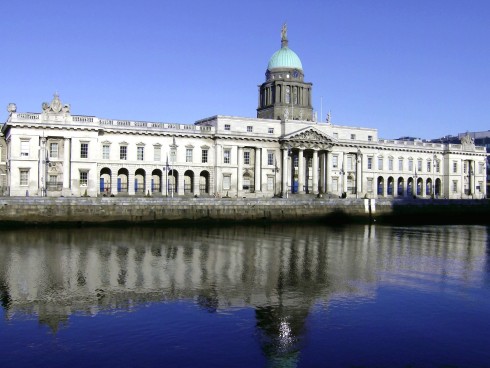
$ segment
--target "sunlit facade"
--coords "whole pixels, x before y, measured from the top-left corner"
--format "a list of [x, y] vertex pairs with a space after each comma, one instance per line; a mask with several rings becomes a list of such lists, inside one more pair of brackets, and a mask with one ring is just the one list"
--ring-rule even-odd
[[4, 162], [2, 174], [2, 194], [12, 196], [145, 196], [287, 197], [301, 195], [344, 197], [363, 197], [482, 198], [486, 196], [486, 147], [477, 147], [470, 136], [464, 137], [461, 144], [436, 143], [417, 140], [379, 140], [377, 129], [335, 125], [328, 116], [326, 121], [318, 121], [311, 102], [312, 84], [304, 81], [303, 66], [298, 56], [288, 47], [287, 30], [283, 28], [280, 50], [273, 54], [268, 64], [265, 81], [259, 88], [257, 119], [231, 116], [214, 116], [189, 124], [119, 120], [72, 114], [70, 105], [62, 103], [57, 94], [50, 103], [43, 103], [40, 113], [19, 113], [15, 104], [9, 104], [9, 115], [2, 129], [4, 140], [0, 156]]

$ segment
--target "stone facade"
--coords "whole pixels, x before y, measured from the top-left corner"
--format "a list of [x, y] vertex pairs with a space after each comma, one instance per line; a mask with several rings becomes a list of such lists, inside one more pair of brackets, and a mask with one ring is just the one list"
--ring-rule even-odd
[[[170, 196], [263, 197], [322, 194], [337, 197], [393, 197], [482, 198], [486, 196], [486, 152], [484, 147], [476, 147], [469, 136], [459, 144], [426, 142], [418, 140], [380, 140], [376, 129], [333, 125], [329, 116], [326, 122], [316, 121], [311, 104], [311, 83], [304, 83], [302, 65], [296, 55], [287, 49], [285, 55], [273, 55], [266, 72], [266, 81], [259, 89], [259, 106], [256, 119], [230, 116], [214, 116], [189, 124], [116, 120], [90, 116], [72, 115], [70, 105], [61, 102], [57, 94], [50, 103], [43, 103], [41, 113], [19, 113], [14, 103], [9, 105], [8, 118], [2, 129], [0, 176], [3, 192], [11, 196]], [[283, 31], [281, 52], [288, 45]]]

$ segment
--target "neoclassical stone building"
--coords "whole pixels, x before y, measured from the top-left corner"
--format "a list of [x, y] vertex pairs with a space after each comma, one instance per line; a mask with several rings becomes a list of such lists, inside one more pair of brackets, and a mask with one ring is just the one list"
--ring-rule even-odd
[[0, 173], [4, 181], [3, 193], [12, 196], [120, 196], [124, 195], [264, 197], [325, 194], [335, 196], [360, 197], [410, 197], [483, 198], [486, 194], [486, 152], [484, 147], [476, 147], [469, 135], [459, 144], [433, 143], [415, 140], [380, 140], [376, 129], [334, 125], [329, 116], [325, 122], [316, 121], [311, 98], [312, 84], [305, 81], [301, 59], [288, 47], [287, 30], [283, 26], [280, 49], [269, 60], [265, 81], [259, 88], [257, 119], [228, 116], [215, 116], [187, 124], [117, 120], [71, 114], [70, 105], [62, 103], [56, 93], [51, 103], [43, 103], [40, 113], [20, 113], [15, 104], [8, 105], [9, 116], [2, 129], [4, 141], [0, 144], [1, 154]]

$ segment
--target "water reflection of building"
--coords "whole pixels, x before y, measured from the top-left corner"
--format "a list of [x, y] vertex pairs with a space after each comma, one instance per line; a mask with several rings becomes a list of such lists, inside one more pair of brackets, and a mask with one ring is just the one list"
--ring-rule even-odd
[[398, 286], [415, 288], [436, 286], [436, 282], [473, 282], [486, 272], [487, 232], [485, 227], [443, 227], [403, 228], [355, 226], [342, 229], [278, 226], [267, 228], [158, 229], [128, 229], [124, 230], [94, 229], [90, 231], [49, 230], [33, 230], [4, 232], [0, 255], [0, 300], [8, 318], [14, 318], [16, 313], [33, 314], [55, 331], [60, 324], [65, 324], [72, 313], [96, 314], [102, 310], [122, 309], [130, 311], [141, 303], [152, 301], [190, 299], [208, 311], [240, 307], [254, 307], [264, 353], [295, 360], [306, 317], [312, 305], [339, 297], [372, 296], [378, 283], [391, 283]]

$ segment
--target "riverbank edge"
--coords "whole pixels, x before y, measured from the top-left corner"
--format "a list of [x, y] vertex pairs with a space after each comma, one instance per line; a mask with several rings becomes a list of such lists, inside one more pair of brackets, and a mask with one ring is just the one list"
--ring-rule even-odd
[[0, 199], [0, 228], [14, 228], [34, 226], [123, 226], [131, 225], [174, 226], [188, 226], [213, 224], [249, 224], [281, 222], [286, 223], [304, 222], [336, 225], [345, 223], [412, 224], [490, 224], [490, 200], [404, 199], [391, 199], [291, 198], [248, 199], [244, 198], [192, 198], [104, 197], [92, 198], [9, 197]]

